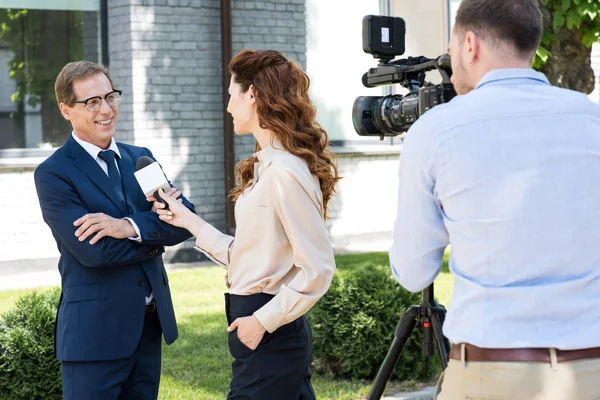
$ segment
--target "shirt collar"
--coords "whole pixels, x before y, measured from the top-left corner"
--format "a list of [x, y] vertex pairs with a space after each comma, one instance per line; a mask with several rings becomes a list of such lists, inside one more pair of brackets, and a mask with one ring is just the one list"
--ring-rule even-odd
[[528, 68], [506, 68], [502, 69], [494, 69], [485, 74], [478, 84], [476, 88], [480, 87], [487, 84], [510, 80], [532, 80], [547, 84], [550, 84], [547, 78], [544, 74]]
[[273, 139], [270, 145], [266, 146], [262, 149], [254, 154], [258, 159], [261, 165], [265, 166], [269, 165], [279, 152], [285, 151], [283, 146], [279, 140]]
[[[85, 141], [81, 139], [76, 135], [74, 131], [72, 131], [72, 135], [75, 140], [91, 155], [93, 159], [97, 158], [99, 153], [104, 150], [97, 146], [91, 143]], [[112, 150], [115, 152], [119, 159], [121, 158], [119, 150], [115, 140], [111, 137], [111, 143], [108, 150]]]

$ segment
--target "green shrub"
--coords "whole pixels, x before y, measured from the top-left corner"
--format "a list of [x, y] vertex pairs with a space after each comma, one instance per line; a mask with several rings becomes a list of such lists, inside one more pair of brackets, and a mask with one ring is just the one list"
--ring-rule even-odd
[[60, 294], [59, 288], [53, 290], [25, 295], [17, 301], [15, 308], [0, 317], [0, 398], [8, 400], [31, 400], [62, 399], [62, 387], [60, 365], [54, 358], [54, 350], [53, 339], [55, 318]]
[[[315, 371], [329, 373], [344, 378], [371, 379], [375, 377], [393, 340], [396, 327], [401, 316], [410, 305], [418, 305], [421, 301], [421, 294], [407, 292], [392, 277], [389, 267], [366, 265], [341, 278], [336, 275], [329, 290], [308, 314], [313, 330], [313, 366]], [[393, 378], [404, 381], [409, 380], [423, 381], [431, 378], [441, 370], [438, 357], [426, 357], [422, 355], [422, 329], [417, 326], [405, 346], [394, 373]]]

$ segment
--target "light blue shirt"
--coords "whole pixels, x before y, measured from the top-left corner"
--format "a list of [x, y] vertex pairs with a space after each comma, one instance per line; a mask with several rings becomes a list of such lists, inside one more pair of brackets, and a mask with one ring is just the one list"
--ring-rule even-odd
[[450, 271], [456, 278], [443, 332], [451, 342], [494, 348], [547, 347], [574, 349], [600, 346], [600, 106], [592, 102], [583, 94], [551, 86], [544, 75], [528, 69], [500, 69], [487, 73], [475, 90], [429, 111], [412, 126], [405, 139], [400, 160], [398, 208], [394, 231], [394, 243], [389, 254], [393, 273], [402, 286], [411, 291], [419, 291], [432, 283], [439, 272], [445, 247], [451, 243]]

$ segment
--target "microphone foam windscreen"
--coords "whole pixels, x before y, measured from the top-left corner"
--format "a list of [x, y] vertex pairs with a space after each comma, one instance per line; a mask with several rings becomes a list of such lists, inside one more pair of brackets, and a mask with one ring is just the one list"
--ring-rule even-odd
[[147, 156], [142, 156], [137, 160], [135, 168], [136, 170], [137, 171], [150, 165], [155, 161], [151, 158]]

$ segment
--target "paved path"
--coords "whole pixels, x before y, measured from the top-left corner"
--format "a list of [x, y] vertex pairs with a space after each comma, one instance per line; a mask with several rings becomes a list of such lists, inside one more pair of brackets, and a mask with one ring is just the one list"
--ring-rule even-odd
[[435, 387], [431, 386], [433, 387], [428, 387], [416, 392], [404, 392], [396, 394], [392, 396], [381, 397], [383, 398], [380, 400], [434, 400]]
[[[36, 270], [30, 270], [23, 272], [18, 272], [17, 270], [3, 271], [5, 273], [0, 273], [0, 291], [11, 289], [23, 289], [40, 287], [55, 286], [60, 285], [60, 275], [57, 268], [57, 261], [54, 261], [52, 268], [39, 268]], [[216, 265], [211, 261], [200, 261], [202, 262], [171, 264], [165, 266], [167, 271], [212, 266]]]

